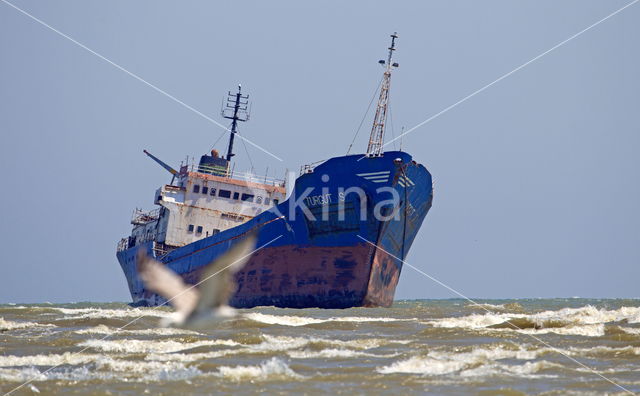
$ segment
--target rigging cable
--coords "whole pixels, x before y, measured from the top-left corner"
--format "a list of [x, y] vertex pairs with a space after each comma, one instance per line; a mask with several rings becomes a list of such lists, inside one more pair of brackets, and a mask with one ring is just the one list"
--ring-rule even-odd
[[[392, 142], [394, 150], [396, 149], [395, 140], [395, 133], [394, 126], [393, 122], [392, 109], [390, 105], [390, 99], [388, 99], [388, 106], [390, 121], [391, 125], [392, 139], [391, 143]], [[390, 88], [389, 90], [389, 98], [390, 96]]]
[[224, 135], [226, 135], [229, 129], [230, 128], [227, 128], [228, 130], [222, 132], [220, 135], [213, 144], [211, 148], [209, 149], [208, 153], [204, 153], [206, 154], [210, 153], [215, 147], [215, 146], [220, 140]]
[[354, 143], [363, 124], [369, 111], [378, 91], [380, 87], [384, 77], [382, 77], [379, 82], [374, 92], [370, 102], [364, 115], [357, 129], [353, 139], [350, 145], [349, 146], [346, 154], [350, 154], [349, 153]]
[[[251, 173], [254, 173], [254, 166], [251, 158], [248, 151], [246, 144], [244, 140], [246, 139], [242, 138], [240, 140], [242, 141], [243, 145], [251, 166]], [[239, 134], [239, 130], [238, 130], [235, 132]]]

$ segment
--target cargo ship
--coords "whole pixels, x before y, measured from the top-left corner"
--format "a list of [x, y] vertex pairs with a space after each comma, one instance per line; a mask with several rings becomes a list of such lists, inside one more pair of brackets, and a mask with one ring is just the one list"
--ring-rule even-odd
[[378, 61], [384, 68], [373, 124], [366, 153], [336, 157], [314, 164], [301, 166], [299, 177], [280, 180], [235, 171], [232, 163], [234, 138], [238, 131], [238, 123], [248, 120], [248, 97], [240, 90], [230, 93], [221, 116], [232, 121], [226, 157], [214, 150], [191, 163], [184, 163], [176, 170], [145, 150], [146, 154], [172, 174], [171, 183], [159, 187], [154, 194], [156, 209], [149, 211], [135, 210], [131, 221], [133, 228], [131, 235], [119, 241], [116, 254], [127, 281], [134, 305], [152, 306], [166, 303], [161, 297], [146, 289], [136, 272], [136, 253], [143, 249], [191, 284], [196, 284], [204, 267], [250, 233], [257, 235], [257, 245], [248, 262], [236, 275], [237, 288], [229, 304], [238, 308], [265, 306], [304, 308], [388, 307], [392, 304], [404, 260], [432, 204], [433, 192], [431, 173], [404, 151], [383, 151], [392, 70], [399, 66], [393, 60], [397, 36], [394, 32], [386, 60]]

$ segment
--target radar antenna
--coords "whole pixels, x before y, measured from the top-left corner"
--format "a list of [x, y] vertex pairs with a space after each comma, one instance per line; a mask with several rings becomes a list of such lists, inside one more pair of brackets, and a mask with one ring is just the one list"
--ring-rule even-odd
[[241, 95], [241, 86], [239, 83], [237, 93], [233, 94], [229, 91], [226, 103], [221, 112], [222, 117], [232, 120], [231, 131], [226, 160], [231, 162], [231, 157], [235, 155], [233, 152], [234, 137], [237, 132], [237, 125], [238, 121], [244, 122], [248, 121], [250, 115], [247, 109], [249, 95]]
[[384, 139], [385, 127], [387, 116], [391, 75], [392, 70], [400, 65], [392, 61], [393, 51], [395, 51], [395, 41], [398, 36], [395, 32], [391, 36], [391, 46], [388, 48], [389, 52], [387, 60], [380, 60], [379, 63], [385, 67], [385, 70], [381, 87], [379, 99], [377, 103], [376, 112], [371, 132], [366, 154], [369, 156], [378, 156], [382, 154]]

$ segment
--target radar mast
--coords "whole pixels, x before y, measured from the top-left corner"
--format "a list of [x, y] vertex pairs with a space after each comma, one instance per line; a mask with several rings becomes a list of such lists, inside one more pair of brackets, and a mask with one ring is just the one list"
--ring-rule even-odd
[[394, 32], [390, 37], [392, 38], [387, 60], [380, 60], [379, 63], [385, 67], [379, 98], [377, 103], [375, 116], [366, 153], [367, 156], [381, 156], [384, 143], [384, 139], [385, 127], [387, 116], [391, 75], [392, 69], [399, 67], [398, 63], [392, 61], [393, 52], [395, 51], [395, 41], [399, 36]]
[[247, 108], [249, 95], [241, 95], [241, 86], [239, 83], [237, 93], [233, 94], [229, 91], [226, 103], [221, 112], [221, 115], [225, 118], [232, 120], [231, 130], [226, 160], [231, 162], [231, 157], [235, 155], [233, 152], [234, 137], [237, 132], [237, 125], [238, 121], [245, 122], [249, 120], [249, 114]]

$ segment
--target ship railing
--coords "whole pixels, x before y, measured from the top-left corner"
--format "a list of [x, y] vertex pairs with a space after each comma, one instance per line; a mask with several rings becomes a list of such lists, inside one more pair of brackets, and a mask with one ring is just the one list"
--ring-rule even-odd
[[155, 252], [155, 256], [159, 259], [163, 257], [171, 251], [170, 249], [167, 249], [165, 244], [154, 241], [153, 246], [153, 251]]
[[159, 217], [159, 212], [160, 208], [157, 208], [150, 211], [145, 211], [139, 208], [135, 208], [132, 215], [131, 224], [138, 225], [142, 225], [157, 220]]
[[308, 173], [312, 173], [314, 167], [310, 164], [304, 164], [306, 165], [302, 165], [300, 169], [300, 175], [302, 175]]
[[117, 248], [117, 252], [120, 252], [125, 250], [129, 248], [129, 239], [128, 237], [126, 238], [122, 238], [118, 243]]
[[285, 187], [285, 180], [276, 178], [265, 175], [261, 176], [251, 172], [241, 172], [230, 169], [230, 170], [223, 167], [191, 164], [181, 168], [181, 174], [185, 167], [186, 167], [186, 171], [192, 172], [203, 173], [230, 179], [242, 180], [255, 183], [271, 185], [281, 187]]
[[301, 166], [300, 171], [300, 175], [302, 175], [308, 173], [312, 173], [317, 166], [326, 161], [327, 160], [321, 160], [309, 164], [305, 164]]

